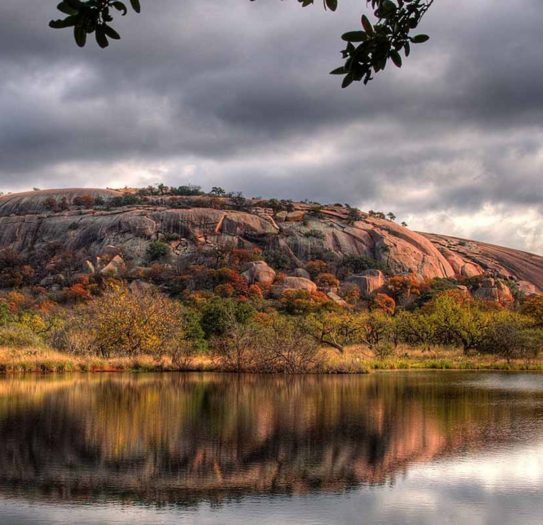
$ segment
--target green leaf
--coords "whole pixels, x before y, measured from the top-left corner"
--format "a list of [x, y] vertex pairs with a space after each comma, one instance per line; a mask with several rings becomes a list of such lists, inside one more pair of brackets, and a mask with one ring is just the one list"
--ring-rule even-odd
[[338, 0], [325, 0], [325, 4], [331, 11], [335, 11], [337, 8], [338, 4]]
[[78, 9], [71, 6], [66, 2], [63, 1], [57, 5], [57, 9], [66, 14], [71, 15], [75, 15], [79, 13]]
[[74, 37], [76, 42], [79, 47], [84, 47], [86, 43], [86, 36], [87, 34], [84, 27], [80, 25], [76, 25], [74, 28]]
[[416, 44], [420, 43], [424, 43], [428, 41], [431, 38], [427, 35], [423, 34], [419, 34], [412, 38], [411, 41]]
[[121, 12], [122, 16], [126, 15], [127, 13], [127, 8], [125, 4], [123, 2], [119, 1], [116, 1], [112, 4], [114, 8]]
[[71, 16], [61, 20], [53, 20], [49, 22], [49, 27], [54, 28], [60, 29], [75, 26], [78, 20], [79, 19], [75, 16]]
[[102, 26], [98, 26], [96, 30], [96, 41], [98, 45], [102, 48], [105, 48], [109, 46], [109, 43], [105, 34], [104, 30]]
[[342, 85], [341, 87], [344, 88], [348, 87], [353, 81], [354, 80], [352, 75], [351, 74], [347, 74], [343, 80]]
[[374, 31], [373, 27], [366, 15], [362, 15], [361, 21], [362, 25], [366, 32], [370, 35], [372, 35]]
[[140, 13], [141, 12], [141, 8], [140, 1], [138, 0], [130, 0], [131, 5], [134, 10], [136, 13]]
[[402, 66], [402, 60], [400, 55], [396, 50], [392, 50], [390, 53], [390, 56], [394, 64], [399, 68], [403, 67]]
[[105, 33], [109, 38], [113, 39], [118, 40], [121, 38], [117, 31], [112, 28], [113, 27], [106, 25], [108, 24], [103, 24], [103, 29]]
[[337, 68], [330, 72], [330, 75], [343, 75], [347, 73], [346, 67], [342, 66], [338, 68]]
[[362, 31], [353, 31], [345, 33], [344, 33], [341, 38], [345, 41], [350, 42], [361, 42], [367, 39], [367, 35], [366, 32]]

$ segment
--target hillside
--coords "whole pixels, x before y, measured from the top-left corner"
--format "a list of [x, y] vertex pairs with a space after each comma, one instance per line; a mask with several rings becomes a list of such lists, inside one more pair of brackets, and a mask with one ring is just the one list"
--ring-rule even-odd
[[[191, 264], [206, 264], [219, 253], [233, 249], [250, 251], [260, 254], [274, 270], [303, 279], [309, 277], [304, 269], [309, 261], [319, 260], [334, 261], [365, 261], [365, 265], [337, 275], [341, 278], [352, 278], [352, 273], [363, 275], [372, 265], [390, 275], [411, 274], [422, 280], [445, 278], [460, 280], [487, 276], [486, 289], [499, 286], [493, 280], [508, 282], [525, 293], [543, 292], [543, 257], [511, 249], [439, 235], [415, 232], [377, 214], [367, 214], [338, 204], [321, 206], [313, 203], [255, 199], [246, 199], [240, 196], [188, 195], [153, 195], [104, 189], [64, 189], [27, 192], [0, 197], [0, 247], [5, 259], [17, 255], [19, 265], [32, 265], [32, 283], [45, 285], [66, 280], [75, 272], [99, 272], [109, 265], [109, 271], [130, 276], [142, 275], [152, 262], [149, 249], [153, 242], [167, 247], [159, 261], [168, 268], [185, 268]], [[261, 282], [255, 275], [255, 263], [251, 263], [246, 279]], [[380, 276], [370, 292], [382, 285]], [[499, 295], [499, 291], [483, 293], [489, 296]]]

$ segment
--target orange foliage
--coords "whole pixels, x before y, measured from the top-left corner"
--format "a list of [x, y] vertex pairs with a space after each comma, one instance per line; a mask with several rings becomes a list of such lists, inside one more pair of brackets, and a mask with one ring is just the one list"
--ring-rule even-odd
[[339, 286], [339, 281], [335, 275], [331, 273], [321, 273], [317, 276], [315, 281], [320, 288], [331, 288]]
[[67, 298], [70, 300], [75, 302], [80, 301], [85, 301], [91, 299], [91, 295], [89, 291], [85, 287], [82, 283], [77, 283], [70, 287], [67, 291]]
[[406, 275], [396, 275], [391, 277], [388, 282], [387, 288], [391, 295], [396, 298], [402, 297], [408, 297], [412, 295], [420, 295], [421, 291], [421, 284], [414, 274], [410, 274]]
[[390, 314], [394, 314], [396, 307], [396, 303], [393, 298], [384, 293], [377, 293], [372, 301], [372, 309], [380, 310], [386, 313]]
[[214, 292], [221, 297], [226, 298], [232, 297], [234, 295], [235, 291], [235, 290], [233, 285], [229, 283], [225, 283], [219, 285], [215, 287]]
[[249, 262], [257, 261], [261, 259], [262, 250], [258, 248], [247, 249], [243, 248], [236, 248], [231, 251], [229, 259], [231, 265], [239, 267]]
[[251, 284], [253, 285], [250, 285], [248, 290], [249, 296], [251, 299], [256, 300], [262, 300], [263, 298], [263, 292], [260, 286], [256, 284]]
[[318, 275], [327, 272], [329, 268], [327, 262], [320, 260], [317, 259], [309, 261], [304, 268], [308, 271], [312, 278], [314, 278]]

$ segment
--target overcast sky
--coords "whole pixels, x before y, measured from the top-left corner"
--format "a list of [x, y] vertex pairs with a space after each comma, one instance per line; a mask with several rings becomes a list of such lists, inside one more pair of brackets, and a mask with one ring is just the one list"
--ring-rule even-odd
[[364, 209], [392, 211], [412, 228], [484, 240], [543, 254], [543, 37], [543, 6], [540, 0], [437, 0], [420, 29], [433, 37], [428, 44], [417, 46], [401, 71], [392, 66], [366, 87], [354, 83], [347, 91], [339, 89], [340, 78], [327, 75], [330, 70], [340, 65], [341, 32], [356, 29], [365, 0], [341, 0], [337, 13], [325, 12], [320, 3], [303, 10], [296, 0], [142, 0], [143, 14], [130, 14], [116, 24], [123, 38], [104, 51], [92, 43], [82, 50], [76, 47], [69, 31], [48, 29], [48, 20], [56, 15], [56, 0], [1, 0], [0, 13], [0, 191], [14, 191], [50, 187], [145, 185], [160, 182], [175, 185], [194, 183], [206, 189], [216, 185], [249, 195], [350, 203]]

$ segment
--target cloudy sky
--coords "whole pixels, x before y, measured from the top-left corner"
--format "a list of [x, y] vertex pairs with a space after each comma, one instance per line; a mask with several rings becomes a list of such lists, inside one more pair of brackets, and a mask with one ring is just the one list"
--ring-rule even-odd
[[2, 0], [0, 8], [0, 191], [14, 191], [50, 187], [147, 185], [161, 181], [173, 185], [192, 183], [207, 189], [214, 185], [251, 195], [350, 203], [364, 209], [392, 211], [413, 228], [485, 240], [543, 254], [543, 37], [543, 7], [540, 0], [437, 0], [420, 29], [433, 37], [429, 43], [417, 47], [402, 70], [389, 69], [366, 87], [354, 84], [347, 90], [339, 89], [339, 78], [326, 74], [340, 64], [341, 32], [356, 29], [364, 0], [341, 0], [338, 13], [324, 12], [321, 3], [303, 10], [295, 0], [182, 0], [142, 0], [143, 14], [131, 14], [116, 24], [124, 39], [103, 51], [92, 44], [81, 50], [74, 45], [70, 32], [48, 29], [47, 22], [56, 15], [55, 0]]

